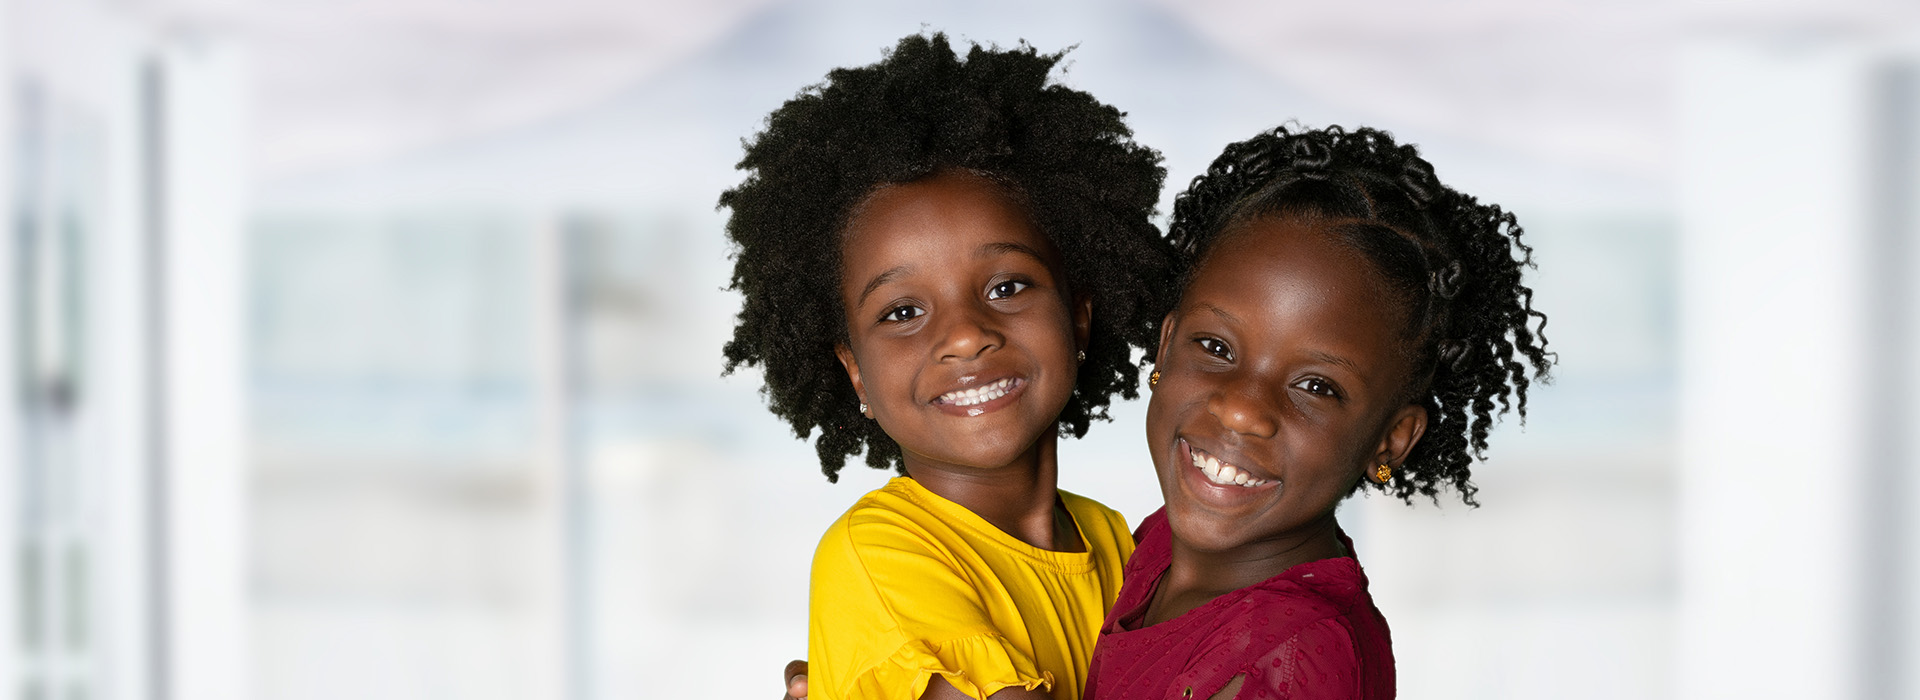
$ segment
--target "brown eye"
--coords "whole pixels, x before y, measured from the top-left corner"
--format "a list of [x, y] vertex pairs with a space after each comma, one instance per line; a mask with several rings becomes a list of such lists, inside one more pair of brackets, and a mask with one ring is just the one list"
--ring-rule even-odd
[[900, 305], [887, 310], [880, 320], [884, 322], [905, 322], [925, 314], [924, 310], [912, 305]]
[[1333, 383], [1319, 377], [1310, 377], [1297, 382], [1294, 386], [1312, 394], [1331, 397], [1339, 397], [1339, 392]]
[[1224, 342], [1214, 338], [1201, 338], [1195, 341], [1205, 353], [1226, 360], [1233, 360], [1231, 349]]
[[1009, 297], [1031, 286], [1029, 283], [1016, 280], [1006, 280], [992, 287], [987, 295], [989, 299], [999, 299]]

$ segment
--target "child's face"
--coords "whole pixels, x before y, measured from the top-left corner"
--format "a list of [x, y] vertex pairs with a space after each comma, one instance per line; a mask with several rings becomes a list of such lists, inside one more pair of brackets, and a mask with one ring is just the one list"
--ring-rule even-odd
[[885, 189], [873, 195], [850, 223], [843, 244], [842, 296], [848, 324], [849, 344], [836, 350], [873, 419], [901, 446], [908, 469], [976, 470], [1003, 467], [1033, 453], [1042, 436], [1049, 434], [1071, 394], [1077, 373], [1076, 351], [1085, 344], [1090, 305], [1068, 299], [1058, 253], [994, 184], [973, 174], [949, 173]]
[[1148, 405], [1147, 433], [1173, 531], [1183, 545], [1203, 551], [1286, 547], [1325, 529], [1336, 505], [1368, 470], [1382, 462], [1398, 467], [1424, 428], [1425, 411], [1404, 399], [1410, 368], [1400, 346], [1401, 311], [1367, 260], [1313, 224], [1265, 218], [1246, 225], [1219, 242], [1195, 272], [1180, 304], [1164, 323], [1157, 367], [1162, 374]]

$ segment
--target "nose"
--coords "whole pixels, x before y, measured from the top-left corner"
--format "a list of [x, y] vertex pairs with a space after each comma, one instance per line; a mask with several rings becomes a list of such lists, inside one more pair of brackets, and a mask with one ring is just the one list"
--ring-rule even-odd
[[1265, 391], [1255, 387], [1241, 386], [1229, 383], [1215, 392], [1208, 402], [1208, 410], [1226, 428], [1242, 435], [1259, 438], [1272, 438], [1277, 434], [1278, 426], [1276, 412]]
[[968, 360], [1005, 345], [1005, 338], [995, 322], [991, 311], [969, 303], [948, 314], [935, 352], [941, 360]]

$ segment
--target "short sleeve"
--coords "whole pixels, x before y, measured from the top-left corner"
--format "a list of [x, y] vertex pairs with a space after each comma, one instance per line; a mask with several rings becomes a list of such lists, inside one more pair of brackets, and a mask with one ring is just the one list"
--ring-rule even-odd
[[1361, 681], [1360, 658], [1351, 633], [1339, 619], [1323, 619], [1306, 627], [1256, 660], [1249, 669], [1249, 682], [1245, 683], [1236, 700], [1277, 699], [1302, 700], [1348, 700], [1365, 697]]
[[811, 583], [810, 679], [820, 700], [918, 698], [936, 673], [967, 694], [980, 699], [1004, 687], [1051, 688], [1055, 679], [1004, 638], [992, 622], [982, 595], [984, 582], [913, 521], [886, 513], [853, 513], [829, 530], [816, 553]]
[[[854, 679], [847, 698], [919, 698], [935, 674], [942, 676], [958, 690], [976, 699], [983, 699], [1004, 688], [1017, 686], [1027, 689], [1050, 689], [1054, 682], [1052, 674], [1038, 670], [1031, 660], [1014, 649], [1006, 639], [995, 633], [937, 643], [912, 640], [902, 645], [892, 656]], [[898, 689], [908, 689], [903, 695]]]

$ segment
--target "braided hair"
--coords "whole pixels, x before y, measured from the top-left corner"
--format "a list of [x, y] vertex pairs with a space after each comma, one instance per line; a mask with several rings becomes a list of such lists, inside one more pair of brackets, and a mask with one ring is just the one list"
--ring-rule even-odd
[[1405, 349], [1416, 371], [1407, 399], [1423, 406], [1430, 416], [1428, 428], [1403, 465], [1381, 489], [1409, 502], [1416, 493], [1436, 500], [1439, 487], [1450, 484], [1468, 505], [1477, 506], [1470, 468], [1474, 458], [1483, 458], [1496, 415], [1515, 408], [1524, 421], [1531, 378], [1547, 382], [1554, 355], [1545, 351], [1545, 315], [1531, 308], [1532, 290], [1521, 282], [1522, 267], [1533, 267], [1531, 248], [1521, 240], [1523, 232], [1512, 214], [1441, 184], [1413, 145], [1396, 143], [1389, 133], [1364, 127], [1349, 131], [1337, 126], [1311, 131], [1292, 123], [1230, 145], [1177, 199], [1168, 238], [1175, 250], [1179, 288], [1184, 290], [1212, 246], [1250, 220], [1299, 217], [1337, 222], [1332, 234], [1367, 258], [1403, 307]]
[[1057, 420], [1061, 434], [1080, 437], [1094, 418], [1105, 419], [1113, 394], [1136, 399], [1140, 375], [1131, 348], [1151, 346], [1163, 296], [1171, 287], [1171, 253], [1150, 220], [1164, 176], [1159, 153], [1134, 143], [1121, 111], [1048, 79], [1064, 54], [1041, 54], [1026, 44], [1010, 50], [973, 46], [963, 61], [939, 33], [904, 37], [878, 64], [831, 70], [825, 83], [807, 88], [769, 115], [764, 129], [747, 143], [739, 168], [749, 173], [741, 184], [721, 195], [720, 205], [732, 211], [725, 230], [734, 247], [731, 289], [744, 295], [732, 338], [724, 347], [727, 374], [744, 365], [763, 368], [768, 407], [803, 439], [820, 430], [815, 446], [825, 475], [834, 482], [848, 457], [864, 450], [869, 467], [901, 469], [900, 447], [858, 410], [858, 398], [833, 349], [849, 339], [840, 292], [841, 241], [854, 209], [878, 189], [957, 169], [983, 176], [1006, 189], [1063, 257], [1068, 287], [1092, 300], [1092, 328], [1072, 396]]

